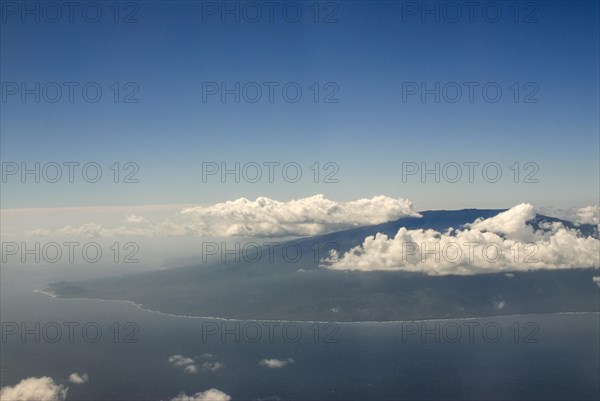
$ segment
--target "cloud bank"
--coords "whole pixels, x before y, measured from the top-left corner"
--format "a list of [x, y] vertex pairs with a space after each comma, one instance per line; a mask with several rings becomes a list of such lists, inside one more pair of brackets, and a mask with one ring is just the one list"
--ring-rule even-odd
[[64, 401], [67, 395], [68, 389], [61, 385], [57, 385], [52, 378], [44, 376], [38, 378], [32, 377], [24, 379], [14, 386], [8, 386], [0, 389], [0, 400], [5, 401], [21, 401], [25, 400], [30, 401]]
[[338, 202], [325, 198], [322, 194], [288, 201], [279, 201], [264, 197], [260, 197], [253, 201], [244, 198], [208, 206], [197, 206], [184, 208], [176, 215], [155, 222], [143, 216], [132, 214], [120, 219], [120, 225], [110, 227], [92, 222], [78, 225], [68, 225], [55, 230], [40, 228], [30, 230], [28, 234], [34, 236], [55, 235], [73, 237], [112, 237], [125, 236], [129, 237], [182, 236], [227, 237], [280, 237], [311, 236], [358, 226], [377, 224], [409, 216], [421, 216], [413, 210], [411, 201], [381, 196], [347, 202]]
[[208, 207], [199, 207], [183, 209], [182, 214], [190, 217], [196, 230], [210, 234], [223, 233], [227, 236], [243, 236], [276, 237], [316, 235], [349, 227], [381, 223], [407, 216], [419, 216], [412, 209], [411, 201], [380, 196], [348, 202], [337, 202], [327, 199], [322, 195], [316, 195], [311, 197], [282, 202], [263, 197], [258, 198], [254, 201], [242, 198]]
[[519, 270], [548, 269], [580, 267], [600, 267], [600, 241], [592, 237], [582, 237], [578, 230], [570, 229], [559, 223], [549, 223], [536, 230], [527, 222], [535, 217], [536, 211], [531, 204], [520, 204], [491, 218], [477, 220], [460, 229], [451, 229], [444, 233], [429, 229], [408, 230], [402, 227], [393, 238], [380, 233], [366, 238], [362, 244], [341, 255], [334, 251], [324, 260], [324, 266], [331, 269], [372, 271], [379, 270], [420, 272], [432, 275], [464, 275]]
[[559, 218], [565, 220], [571, 221], [577, 224], [600, 224], [600, 206], [588, 206], [580, 208], [573, 208], [565, 209], [550, 207], [543, 207], [538, 209], [538, 213], [548, 216]]

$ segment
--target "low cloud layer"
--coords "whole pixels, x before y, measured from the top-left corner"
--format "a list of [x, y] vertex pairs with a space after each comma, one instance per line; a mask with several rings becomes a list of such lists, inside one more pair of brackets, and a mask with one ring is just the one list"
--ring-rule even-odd
[[373, 271], [378, 270], [422, 272], [431, 275], [465, 275], [516, 270], [550, 269], [580, 267], [600, 267], [600, 241], [594, 238], [581, 236], [578, 230], [569, 229], [560, 223], [548, 223], [536, 231], [528, 222], [535, 217], [536, 211], [531, 204], [520, 204], [491, 218], [477, 220], [460, 229], [450, 230], [444, 233], [433, 230], [409, 230], [402, 228], [391, 238], [383, 234], [367, 237], [362, 244], [341, 255], [334, 251], [325, 260], [325, 266], [332, 269]]
[[259, 363], [260, 366], [262, 366], [270, 368], [282, 368], [292, 363], [294, 363], [294, 359], [289, 358], [284, 360], [274, 359], [262, 359]]
[[571, 221], [577, 224], [600, 224], [600, 206], [588, 206], [580, 208], [573, 208], [565, 209], [550, 207], [542, 207], [537, 210], [541, 214], [558, 218], [565, 220]]
[[169, 401], [231, 401], [231, 396], [217, 389], [213, 388], [203, 392], [199, 392], [192, 395], [188, 395], [183, 392], [178, 395]]
[[28, 234], [34, 236], [60, 236], [93, 238], [126, 236], [131, 237], [178, 236], [233, 237], [287, 237], [316, 235], [357, 226], [382, 223], [408, 216], [420, 216], [412, 208], [411, 201], [381, 196], [347, 202], [338, 202], [327, 199], [321, 195], [287, 201], [279, 201], [260, 196], [254, 201], [244, 198], [208, 206], [183, 207], [178, 214], [157, 221], [135, 214], [122, 217], [111, 227], [93, 222], [76, 225], [67, 225], [57, 229], [38, 228], [29, 230]]
[[5, 401], [64, 401], [69, 390], [62, 385], [57, 385], [52, 378], [44, 376], [38, 378], [32, 377], [22, 380], [14, 386], [8, 386], [0, 389], [0, 400]]

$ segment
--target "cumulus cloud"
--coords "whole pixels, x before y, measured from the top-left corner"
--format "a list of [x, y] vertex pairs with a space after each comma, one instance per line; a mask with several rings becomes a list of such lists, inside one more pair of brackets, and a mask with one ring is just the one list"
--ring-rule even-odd
[[198, 367], [199, 366], [191, 364], [193, 365], [188, 365], [182, 370], [186, 373], [197, 373], [198, 371]]
[[400, 270], [425, 273], [432, 275], [446, 275], [451, 274], [464, 275], [504, 271], [582, 267], [600, 267], [600, 241], [592, 237], [583, 237], [577, 229], [570, 229], [559, 223], [549, 223], [536, 230], [528, 223], [537, 213], [531, 204], [521, 204], [488, 219], [479, 219], [459, 229], [451, 229], [444, 233], [429, 229], [408, 230], [403, 227], [392, 238], [380, 233], [366, 238], [362, 244], [341, 255], [334, 251], [324, 260], [324, 266], [332, 269], [345, 270]]
[[532, 239], [533, 229], [531, 225], [525, 223], [536, 217], [536, 211], [532, 205], [524, 203], [516, 206], [506, 211], [500, 213], [490, 218], [485, 219], [479, 218], [474, 222], [465, 226], [481, 232], [490, 232], [504, 235], [519, 241], [526, 241]]
[[274, 359], [262, 359], [259, 363], [260, 366], [264, 366], [270, 368], [282, 368], [288, 365], [289, 364], [294, 363], [294, 359], [289, 358], [284, 360]]
[[496, 302], [494, 306], [496, 310], [500, 310], [504, 308], [506, 304], [505, 301], [498, 301], [500, 302]]
[[89, 377], [87, 373], [84, 373], [81, 375], [76, 372], [74, 372], [68, 377], [69, 382], [76, 384], [83, 384], [88, 382], [89, 381]]
[[170, 400], [172, 401], [231, 401], [231, 396], [217, 389], [213, 388], [206, 391], [197, 393], [189, 396], [182, 392], [175, 397]]
[[219, 362], [210, 363], [212, 362], [206, 362], [201, 365], [202, 369], [202, 370], [207, 371], [215, 372], [216, 371], [224, 368], [225, 366], [223, 363]]
[[[168, 362], [174, 366], [182, 369], [186, 373], [198, 373], [200, 370], [214, 372], [218, 370], [222, 369], [226, 366], [220, 362], [204, 362], [202, 365], [198, 366], [195, 359], [187, 357], [178, 354], [169, 357]], [[212, 357], [212, 354], [203, 354], [202, 357]]]
[[412, 209], [412, 204], [408, 200], [377, 196], [371, 199], [361, 199], [349, 202], [337, 202], [327, 199], [322, 195], [283, 202], [261, 197], [253, 201], [243, 198], [207, 207], [186, 208], [181, 213], [191, 218], [194, 227], [201, 232], [211, 235], [221, 233], [227, 236], [243, 236], [276, 237], [314, 235], [345, 228], [356, 226], [381, 223], [407, 216], [419, 216]]
[[174, 366], [182, 369], [186, 373], [197, 373], [199, 369], [195, 363], [194, 359], [182, 356], [183, 355], [176, 354], [169, 357], [168, 362]]
[[169, 356], [168, 362], [178, 367], [183, 367], [195, 363], [194, 359], [182, 356], [183, 355], [177, 354], [170, 357]]
[[594, 205], [584, 207], [564, 209], [551, 207], [543, 207], [538, 210], [540, 214], [541, 214], [558, 218], [565, 220], [571, 221], [578, 224], [600, 224], [600, 206]]
[[61, 385], [57, 385], [52, 378], [44, 376], [38, 378], [32, 377], [22, 380], [15, 386], [8, 386], [0, 389], [0, 400], [5, 401], [21, 401], [25, 400], [30, 401], [64, 401], [67, 395], [68, 389]]
[[147, 223], [148, 221], [148, 220], [141, 216], [139, 216], [132, 214], [133, 215], [129, 215], [126, 217], [126, 221], [129, 223]]
[[87, 223], [79, 225], [68, 225], [53, 231], [37, 228], [28, 232], [29, 235], [61, 235], [73, 237], [88, 237], [139, 236], [144, 237], [167, 236], [250, 237], [283, 237], [316, 235], [358, 226], [383, 223], [403, 217], [420, 215], [412, 210], [412, 204], [409, 200], [379, 196], [347, 202], [338, 202], [327, 199], [321, 195], [287, 201], [279, 201], [264, 197], [260, 197], [253, 201], [245, 198], [207, 206], [184, 207], [177, 215], [166, 218], [155, 224], [138, 215], [129, 215], [126, 220], [131, 225], [119, 225], [115, 227], [108, 227], [95, 223]]

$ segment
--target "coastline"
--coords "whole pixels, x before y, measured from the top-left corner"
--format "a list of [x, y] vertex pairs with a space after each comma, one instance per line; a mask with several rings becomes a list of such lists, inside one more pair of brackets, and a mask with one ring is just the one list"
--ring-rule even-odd
[[533, 315], [550, 315], [554, 314], [563, 315], [578, 315], [591, 314], [600, 315], [600, 312], [583, 312], [579, 311], [559, 312], [537, 313], [527, 313], [504, 315], [483, 316], [469, 317], [443, 318], [427, 319], [405, 320], [367, 321], [330, 321], [308, 320], [293, 320], [271, 319], [245, 319], [204, 316], [182, 315], [164, 312], [147, 308], [142, 305], [129, 300], [116, 300], [96, 298], [65, 298], [59, 297], [55, 294], [44, 290], [33, 290], [34, 293], [42, 294], [51, 297], [52, 299], [71, 300], [90, 300], [106, 302], [123, 302], [128, 303], [143, 311], [176, 318], [197, 319], [225, 321], [240, 322], [265, 322], [290, 323], [313, 324], [388, 324], [444, 321], [467, 320], [518, 317]]

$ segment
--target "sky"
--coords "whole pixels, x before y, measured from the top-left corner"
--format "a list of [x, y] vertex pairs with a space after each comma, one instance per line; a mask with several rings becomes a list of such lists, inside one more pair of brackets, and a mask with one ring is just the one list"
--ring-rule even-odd
[[[243, 198], [267, 197], [281, 202], [321, 194], [340, 203], [381, 195], [412, 200], [415, 209], [508, 208], [526, 201], [537, 206], [580, 207], [599, 204], [599, 13], [597, 1], [479, 2], [470, 11], [464, 2], [428, 2], [425, 14], [422, 2], [364, 1], [316, 2], [307, 1], [262, 3], [178, 1], [108, 2], [76, 2], [73, 11], [58, 3], [2, 1], [0, 114], [2, 175], [1, 209], [153, 205], [210, 204]], [[40, 183], [33, 174], [21, 176], [21, 169], [35, 169], [39, 162]], [[235, 170], [238, 162], [239, 183], [234, 173], [220, 177], [221, 169]], [[420, 175], [422, 169], [437, 170], [439, 174]], [[56, 180], [57, 165], [63, 175]]]

